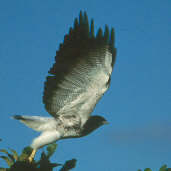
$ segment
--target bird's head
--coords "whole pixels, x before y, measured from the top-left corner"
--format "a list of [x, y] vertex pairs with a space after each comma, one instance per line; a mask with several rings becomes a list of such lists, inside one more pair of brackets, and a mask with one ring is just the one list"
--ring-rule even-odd
[[95, 130], [103, 125], [108, 124], [107, 120], [103, 117], [101, 116], [91, 116], [84, 125], [83, 128], [82, 132], [82, 136], [85, 136], [89, 134]]

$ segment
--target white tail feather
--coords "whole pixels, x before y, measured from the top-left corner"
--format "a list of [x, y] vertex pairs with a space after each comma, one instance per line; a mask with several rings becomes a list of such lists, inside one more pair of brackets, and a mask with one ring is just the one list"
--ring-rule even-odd
[[55, 119], [50, 117], [46, 117], [34, 116], [28, 116], [17, 115], [13, 116], [13, 118], [18, 120], [20, 121], [29, 127], [35, 130], [35, 131], [39, 131], [40, 132], [54, 130], [56, 127], [57, 123]]

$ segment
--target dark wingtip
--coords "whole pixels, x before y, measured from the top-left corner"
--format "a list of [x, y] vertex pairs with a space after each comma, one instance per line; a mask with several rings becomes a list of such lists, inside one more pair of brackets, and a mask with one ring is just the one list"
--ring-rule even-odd
[[90, 36], [94, 38], [95, 37], [94, 28], [94, 21], [95, 20], [91, 19], [90, 32]]
[[115, 33], [114, 28], [111, 29], [110, 40], [110, 45], [113, 50], [115, 43]]
[[114, 29], [112, 28], [110, 32], [110, 30], [108, 26], [109, 25], [105, 25], [104, 33], [102, 28], [99, 28], [96, 35], [95, 36], [94, 29], [94, 20], [92, 19], [91, 18], [90, 25], [89, 27], [89, 20], [86, 12], [85, 12], [81, 10], [80, 11], [78, 19], [77, 17], [75, 18], [73, 27], [70, 28], [69, 33], [70, 34], [65, 35], [64, 42], [63, 44], [66, 45], [68, 41], [67, 40], [77, 41], [81, 41], [86, 39], [88, 40], [94, 38], [95, 38], [94, 40], [110, 46], [110, 49], [113, 50], [114, 46]]
[[13, 119], [20, 120], [24, 118], [20, 115], [16, 115], [12, 116]]
[[102, 39], [103, 37], [103, 31], [101, 27], [100, 27], [97, 32], [96, 38], [98, 39]]
[[109, 41], [109, 29], [108, 25], [105, 25], [104, 37], [105, 43], [107, 43], [108, 45]]
[[80, 11], [79, 18], [79, 25], [82, 25], [84, 21], [82, 20], [84, 19], [83, 16], [82, 11]]
[[[63, 60], [61, 57], [67, 56], [71, 54], [74, 56], [79, 56], [80, 53], [84, 46], [85, 50], [87, 48], [87, 49], [94, 46], [95, 47], [106, 46], [107, 44], [108, 49], [112, 54], [113, 58], [112, 63], [112, 67], [115, 62], [116, 55], [115, 42], [115, 33], [113, 28], [109, 29], [108, 25], [105, 25], [105, 29], [99, 28], [97, 32], [97, 34], [95, 34], [94, 27], [94, 21], [92, 18], [90, 21], [90, 26], [89, 24], [89, 20], [86, 12], [85, 12], [81, 10], [79, 14], [79, 17], [76, 17], [74, 21], [74, 25], [69, 29], [69, 33], [64, 36], [64, 42], [60, 44], [59, 49], [56, 53], [56, 57], [55, 58], [57, 64], [58, 59]], [[57, 75], [57, 73], [56, 64], [54, 64], [52, 68], [49, 70], [49, 74], [56, 75]], [[88, 47], [85, 48], [85, 44]], [[68, 56], [68, 61], [70, 60]], [[67, 68], [66, 71], [68, 71]], [[70, 64], [65, 64], [68, 65]]]

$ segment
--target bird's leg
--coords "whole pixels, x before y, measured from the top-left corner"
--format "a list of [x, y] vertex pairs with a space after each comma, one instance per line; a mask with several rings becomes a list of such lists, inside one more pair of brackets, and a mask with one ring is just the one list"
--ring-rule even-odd
[[35, 155], [37, 150], [35, 149], [34, 148], [31, 154], [28, 159], [30, 163], [33, 161]]

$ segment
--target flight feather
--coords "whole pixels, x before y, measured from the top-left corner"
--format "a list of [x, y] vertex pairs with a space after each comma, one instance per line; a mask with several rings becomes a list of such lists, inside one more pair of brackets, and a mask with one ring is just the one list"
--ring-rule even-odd
[[106, 24], [104, 34], [101, 28], [98, 29], [96, 37], [94, 34], [94, 22], [92, 19], [90, 27], [87, 15], [88, 14], [80, 12], [79, 19], [77, 18], [75, 19], [74, 24], [72, 28], [70, 28], [69, 33], [64, 36], [64, 42], [60, 45], [59, 49], [56, 53], [55, 62], [51, 69], [49, 70], [49, 74], [46, 79], [44, 91], [43, 101], [46, 109], [53, 117], [57, 117], [57, 115], [73, 113], [78, 114], [82, 117], [88, 118], [90, 114], [93, 110], [95, 106], [98, 101], [108, 88], [110, 82], [110, 78], [115, 60], [116, 52], [114, 45], [114, 29], [109, 30], [108, 26]]

